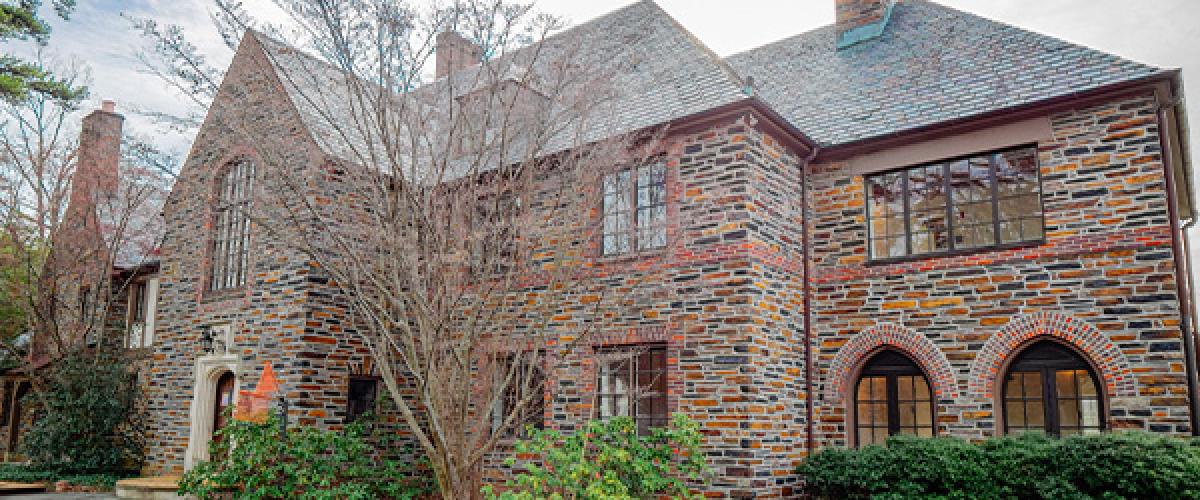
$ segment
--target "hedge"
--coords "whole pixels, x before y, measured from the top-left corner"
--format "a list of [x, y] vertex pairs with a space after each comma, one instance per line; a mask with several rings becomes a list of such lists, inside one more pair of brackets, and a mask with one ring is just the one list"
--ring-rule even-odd
[[955, 438], [921, 438], [898, 436], [890, 438], [885, 446], [868, 446], [857, 450], [830, 448], [817, 453], [797, 469], [804, 479], [804, 491], [815, 498], [861, 498], [884, 499], [914, 498], [979, 499], [1012, 498], [1076, 499], [1091, 498], [1200, 498], [1200, 442], [1141, 433], [1123, 432], [1058, 439], [1032, 434], [1016, 437], [996, 438], [974, 444]]

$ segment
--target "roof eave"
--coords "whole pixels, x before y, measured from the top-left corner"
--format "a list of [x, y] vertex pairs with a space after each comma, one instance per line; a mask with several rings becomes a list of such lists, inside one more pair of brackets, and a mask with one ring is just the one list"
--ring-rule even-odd
[[821, 144], [821, 151], [815, 161], [820, 162], [837, 161], [860, 155], [884, 150], [900, 145], [963, 133], [1036, 116], [1093, 104], [1126, 95], [1148, 90], [1155, 84], [1178, 78], [1179, 70], [1161, 70], [1145, 77], [1100, 86], [1019, 105], [994, 109], [986, 112], [955, 119], [837, 144]]

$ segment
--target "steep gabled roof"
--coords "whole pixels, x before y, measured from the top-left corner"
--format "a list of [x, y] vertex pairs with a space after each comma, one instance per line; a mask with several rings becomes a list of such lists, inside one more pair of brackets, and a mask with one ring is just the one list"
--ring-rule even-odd
[[[744, 99], [743, 83], [730, 67], [651, 0], [643, 0], [558, 33], [543, 41], [542, 51], [581, 47], [613, 67], [607, 87], [615, 91], [616, 95], [604, 101], [603, 108], [590, 116], [596, 123], [588, 123], [589, 131], [570, 143], [576, 144], [651, 127]], [[258, 33], [252, 32], [269, 57], [300, 116], [316, 141], [326, 153], [345, 160], [358, 157], [373, 144], [366, 135], [372, 127], [361, 127], [352, 122], [354, 92], [350, 91], [346, 73], [304, 52]], [[432, 92], [444, 79], [411, 92]], [[504, 57], [521, 58], [526, 48]]]
[[828, 26], [728, 57], [727, 61], [745, 78], [751, 77], [760, 97], [798, 128], [824, 146], [845, 144], [1018, 106], [1153, 76], [1162, 70], [1048, 36], [984, 18], [924, 0], [904, 0], [897, 4], [889, 24], [879, 38], [837, 51], [834, 26]]

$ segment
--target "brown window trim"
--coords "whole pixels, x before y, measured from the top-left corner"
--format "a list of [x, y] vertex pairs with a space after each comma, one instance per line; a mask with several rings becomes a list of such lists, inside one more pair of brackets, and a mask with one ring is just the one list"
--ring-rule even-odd
[[[938, 436], [936, 406], [937, 400], [932, 384], [922, 368], [908, 355], [893, 349], [884, 349], [870, 355], [860, 372], [856, 375], [851, 402], [851, 407], [854, 413], [852, 423], [855, 445], [860, 447], [865, 444], [861, 433], [863, 428], [860, 424], [862, 416], [858, 414], [860, 384], [868, 377], [885, 377], [886, 388], [885, 395], [888, 424], [888, 437], [900, 434], [902, 429], [900, 414], [900, 402], [897, 377], [920, 376], [926, 384], [929, 399], [930, 431], [932, 436]], [[896, 363], [897, 358], [903, 358], [904, 363]], [[885, 358], [880, 357], [894, 358], [890, 362]], [[913, 427], [920, 427], [915, 422]]]
[[[863, 210], [865, 225], [865, 250], [868, 257], [866, 265], [879, 265], [941, 257], [957, 256], [1042, 245], [1046, 243], [1045, 228], [1045, 202], [1038, 143], [1028, 143], [961, 155], [874, 172], [863, 176], [864, 201]], [[1000, 217], [998, 206], [999, 198], [996, 193], [997, 183], [994, 164], [989, 167], [989, 179], [992, 189], [992, 223], [996, 243], [989, 245], [959, 249], [954, 248], [954, 232], [953, 217], [947, 217], [947, 226], [945, 231], [949, 234], [949, 249], [922, 253], [912, 253], [911, 242], [912, 235], [911, 216], [907, 200], [904, 204], [904, 214], [906, 255], [899, 256], [877, 257], [873, 256], [871, 225], [871, 208], [869, 187], [867, 180], [879, 176], [942, 164], [948, 169], [950, 163], [960, 160], [1031, 148], [1036, 164], [1038, 194], [1042, 234], [1041, 238], [1005, 243], [1000, 243], [999, 232]], [[945, 185], [944, 189], [947, 194], [946, 209], [948, 213], [952, 210], [953, 204], [949, 196], [950, 175], [943, 175]], [[906, 172], [904, 197], [908, 198], [907, 177]]]
[[[607, 171], [600, 176], [599, 203], [599, 230], [597, 234], [597, 257], [606, 262], [615, 262], [626, 259], [635, 259], [664, 253], [670, 241], [671, 202], [669, 193], [671, 184], [671, 171], [665, 158], [661, 157], [653, 157], [642, 163], [635, 165], [627, 165]], [[645, 226], [646, 230], [661, 230], [664, 234], [665, 244], [641, 248], [639, 234], [643, 228], [637, 215], [641, 208], [637, 203], [639, 186], [638, 181], [640, 171], [651, 168], [662, 168], [661, 190], [663, 215], [660, 223]], [[607, 232], [605, 225], [608, 213], [606, 199], [608, 194], [607, 183], [610, 177], [629, 172], [629, 185], [623, 191], [628, 203], [628, 215], [629, 227], [621, 232]], [[605, 238], [611, 234], [626, 236], [629, 246], [627, 250], [609, 252], [605, 244]]]
[[[345, 423], [352, 423], [357, 420], [362, 416], [375, 411], [379, 400], [379, 394], [381, 377], [376, 376], [356, 375], [352, 375], [348, 378], [346, 387], [347, 393], [346, 412], [344, 420]], [[362, 383], [370, 382], [373, 386], [368, 407], [367, 411], [355, 412], [352, 397], [352, 386], [356, 383]]]
[[[1042, 429], [1047, 435], [1061, 436], [1062, 430], [1058, 404], [1059, 400], [1056, 381], [1056, 372], [1066, 370], [1081, 370], [1086, 372], [1091, 379], [1097, 403], [1098, 419], [1097, 431], [1102, 432], [1107, 430], [1105, 387], [1091, 364], [1079, 353], [1073, 349], [1058, 342], [1042, 339], [1029, 344], [1016, 355], [1012, 364], [1008, 366], [1002, 375], [999, 395], [1003, 424], [1002, 431], [1006, 436], [1012, 433], [1008, 411], [1008, 388], [1010, 376], [1015, 373], [1039, 373], [1041, 378], [1041, 404], [1043, 408], [1043, 420]], [[1070, 355], [1052, 359], [1021, 359], [1029, 354], [1052, 349], [1057, 349]], [[1066, 399], [1082, 400], [1076, 380], [1075, 397]], [[1086, 428], [1081, 424], [1075, 428], [1081, 431]], [[1031, 429], [1014, 429], [1018, 432]]]
[[[669, 426], [670, 416], [669, 381], [670, 368], [667, 343], [653, 342], [655, 343], [617, 345], [597, 347], [595, 351], [598, 360], [595, 378], [595, 407], [593, 411], [594, 416], [599, 419], [627, 416], [635, 422], [639, 434], [643, 433], [642, 422], [647, 420], [646, 429]], [[631, 373], [630, 386], [622, 393], [613, 392], [601, 393], [601, 378], [605, 373], [606, 356], [627, 356], [628, 369]], [[652, 372], [654, 376], [662, 376], [663, 394], [655, 394], [648, 397], [636, 397], [636, 391], [644, 385], [638, 376], [647, 372]], [[614, 415], [606, 417], [601, 414], [605, 396], [618, 398], [623, 396], [628, 399], [627, 415]], [[644, 400], [653, 398], [661, 398], [663, 410], [662, 415], [654, 414], [644, 417], [638, 416], [638, 405]], [[644, 370], [637, 367], [638, 358], [646, 352], [661, 356], [661, 370]]]

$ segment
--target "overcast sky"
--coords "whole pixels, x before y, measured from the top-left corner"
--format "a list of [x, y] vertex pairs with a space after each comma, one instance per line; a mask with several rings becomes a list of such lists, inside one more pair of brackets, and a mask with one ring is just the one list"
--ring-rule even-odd
[[[944, 4], [1163, 68], [1183, 68], [1187, 95], [1200, 96], [1200, 1], [1194, 0], [938, 0]], [[80, 58], [93, 68], [93, 108], [103, 97], [117, 100], [119, 109], [142, 108], [164, 110], [176, 108], [184, 101], [151, 76], [139, 73], [135, 55], [142, 42], [121, 13], [182, 25], [216, 65], [223, 67], [233, 55], [223, 46], [209, 19], [210, 3], [204, 0], [82, 0], [70, 23], [56, 22], [51, 46], [60, 56]], [[833, 22], [834, 0], [657, 0], [660, 5], [718, 54], [726, 56]], [[579, 23], [632, 2], [627, 0], [538, 0], [538, 9]], [[155, 135], [165, 147], [185, 154], [191, 137], [160, 132], [142, 117], [127, 115], [129, 128], [143, 135]], [[1193, 150], [1200, 148], [1200, 97], [1196, 97], [1190, 105], [1191, 143]], [[270, 16], [272, 0], [243, 0], [248, 11]]]

